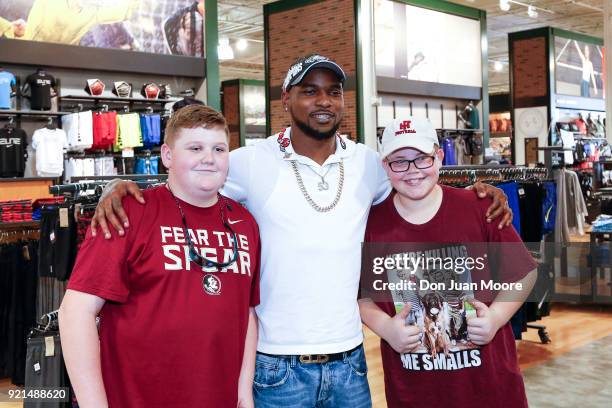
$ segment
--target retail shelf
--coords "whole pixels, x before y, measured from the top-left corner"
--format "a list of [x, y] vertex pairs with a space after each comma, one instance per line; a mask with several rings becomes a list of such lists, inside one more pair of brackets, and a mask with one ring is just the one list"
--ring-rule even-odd
[[40, 222], [38, 221], [28, 221], [24, 222], [18, 222], [0, 223], [0, 230], [6, 231], [9, 230], [19, 230], [33, 228], [39, 228], [40, 226]]
[[57, 116], [63, 116], [72, 112], [56, 111], [35, 111], [13, 110], [0, 110], [0, 115], [11, 116], [29, 116], [36, 117], [40, 116], [44, 117]]
[[67, 95], [59, 97], [62, 100], [83, 100], [111, 102], [128, 103], [158, 103], [162, 104], [179, 101], [181, 98], [154, 99], [136, 98], [127, 98], [107, 96], [101, 96], [79, 95]]
[[510, 137], [512, 136], [512, 132], [510, 131], [506, 132], [490, 132], [490, 136], [491, 138], [504, 137]]

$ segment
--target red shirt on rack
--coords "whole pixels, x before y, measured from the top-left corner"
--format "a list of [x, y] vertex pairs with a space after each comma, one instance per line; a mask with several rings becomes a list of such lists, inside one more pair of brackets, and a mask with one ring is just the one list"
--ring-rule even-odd
[[[131, 224], [124, 237], [114, 236], [109, 241], [100, 236], [93, 238], [90, 231], [82, 245], [67, 289], [93, 294], [107, 300], [100, 314], [100, 340], [102, 373], [110, 407], [222, 407], [235, 408], [237, 403], [237, 385], [241, 366], [248, 320], [248, 310], [259, 303], [259, 239], [258, 228], [252, 216], [242, 205], [228, 199], [232, 209], [224, 212], [237, 235], [239, 254], [237, 262], [221, 272], [205, 270], [189, 260], [189, 253], [179, 210], [169, 191], [163, 186], [144, 191], [145, 206], [128, 197], [123, 203]], [[233, 256], [232, 236], [222, 224], [220, 214], [221, 201], [210, 208], [200, 208], [181, 201], [193, 242], [198, 251], [208, 259], [227, 260]]]

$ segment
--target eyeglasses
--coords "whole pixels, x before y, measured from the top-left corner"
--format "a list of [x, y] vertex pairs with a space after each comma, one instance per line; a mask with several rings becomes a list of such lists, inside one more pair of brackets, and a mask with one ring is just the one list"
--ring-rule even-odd
[[199, 254], [189, 235], [188, 228], [185, 216], [179, 201], [168, 186], [168, 188], [174, 199], [180, 212], [184, 229], [184, 234], [186, 238], [189, 251], [190, 260], [203, 268], [209, 268], [214, 267], [219, 270], [228, 267], [237, 261], [238, 255], [238, 240], [235, 232], [226, 220], [225, 215], [225, 208], [231, 208], [224, 197], [219, 194], [219, 199], [224, 202], [220, 205], [221, 220], [226, 229], [231, 233], [233, 245], [233, 254], [231, 259], [226, 262], [219, 262], [208, 259]]
[[392, 171], [398, 173], [405, 172], [409, 170], [412, 163], [418, 169], [426, 169], [432, 167], [435, 161], [435, 156], [420, 156], [412, 160], [404, 159], [388, 162], [388, 164]]

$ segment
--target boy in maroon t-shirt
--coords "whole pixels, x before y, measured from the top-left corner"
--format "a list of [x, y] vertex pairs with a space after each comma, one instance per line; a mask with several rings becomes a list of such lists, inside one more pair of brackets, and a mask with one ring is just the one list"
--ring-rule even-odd
[[[535, 281], [537, 265], [530, 256], [513, 227], [500, 229], [486, 222], [487, 200], [479, 200], [468, 190], [439, 185], [438, 180], [444, 153], [439, 147], [436, 131], [428, 120], [407, 117], [394, 122], [385, 129], [382, 139], [383, 165], [396, 192], [370, 212], [365, 237], [371, 251], [384, 255], [374, 264], [379, 270], [365, 268], [362, 277], [360, 308], [362, 321], [380, 336], [387, 403], [390, 408], [430, 407], [528, 407], [509, 320], [526, 298]], [[493, 283], [518, 283], [511, 289], [493, 292], [485, 285]], [[465, 267], [464, 259], [473, 259], [470, 268]], [[399, 264], [384, 264], [388, 259], [395, 260]], [[420, 263], [401, 263], [402, 258]], [[364, 278], [369, 272], [377, 281]]]
[[[183, 108], [171, 117], [166, 129], [166, 141], [161, 150], [162, 163], [169, 169], [167, 185], [145, 190], [143, 202], [128, 196], [122, 203], [132, 225], [123, 236], [93, 237], [89, 230], [80, 250], [60, 311], [60, 330], [65, 363], [81, 407], [251, 407], [257, 335], [257, 321], [254, 308], [259, 302], [259, 234], [256, 222], [244, 207], [218, 193], [226, 178], [228, 170], [228, 133], [226, 121], [220, 113], [205, 106], [195, 105]], [[99, 335], [94, 321], [99, 314], [100, 318]]]

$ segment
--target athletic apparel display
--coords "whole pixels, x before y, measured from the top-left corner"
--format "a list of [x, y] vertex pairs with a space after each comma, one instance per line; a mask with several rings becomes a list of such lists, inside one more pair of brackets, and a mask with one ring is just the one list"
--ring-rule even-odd
[[[54, 387], [55, 389], [69, 386], [69, 381], [65, 367], [62, 353], [59, 333], [55, 332], [28, 339], [27, 344], [27, 351], [25, 369], [25, 386], [29, 388], [38, 389], [45, 387]], [[57, 400], [51, 400], [47, 402], [32, 399], [24, 401], [24, 408], [62, 408], [66, 407], [68, 403]], [[51, 339], [52, 347], [48, 346], [49, 340], [46, 339]], [[48, 350], [53, 349], [52, 355]]]
[[[191, 261], [180, 211], [174, 198], [165, 185], [143, 191], [146, 204], [142, 205], [129, 196], [122, 202], [131, 224], [124, 237], [114, 235], [110, 240], [92, 237], [90, 230], [82, 245], [69, 284], [69, 289], [91, 294], [107, 300], [100, 313], [100, 347], [102, 374], [110, 407], [237, 407], [238, 382], [242, 361], [249, 308], [259, 303], [259, 233], [252, 216], [240, 204], [228, 199], [229, 208], [224, 206], [226, 220], [237, 234], [234, 239], [222, 222], [221, 213], [222, 200], [207, 208], [194, 206], [177, 198], [185, 215], [196, 250], [209, 258], [225, 262], [232, 258], [234, 242], [238, 245], [238, 260], [219, 272], [216, 267], [202, 268]], [[179, 379], [180, 387], [167, 387]], [[212, 347], [220, 349], [216, 352], [202, 352]]]
[[[287, 128], [280, 143], [278, 133], [257, 144], [231, 151], [228, 177], [222, 192], [242, 203], [251, 211], [260, 228], [262, 249], [261, 304], [257, 308], [259, 323], [258, 351], [270, 354], [296, 355], [344, 352], [350, 350], [363, 342], [362, 326], [357, 301], [357, 293], [360, 276], [360, 253], [368, 213], [372, 204], [382, 201], [391, 190], [387, 177], [378, 154], [363, 144], [357, 144], [345, 138], [338, 139], [335, 151], [322, 166], [307, 157], [296, 153], [290, 142], [291, 128]], [[313, 209], [300, 189], [293, 167], [294, 163], [307, 192], [315, 202], [327, 205], [334, 201], [341, 178], [340, 165], [345, 169], [341, 198], [332, 210], [321, 213]], [[317, 188], [323, 174], [329, 186], [327, 190]], [[299, 230], [300, 240], [295, 239]]]
[[455, 155], [455, 146], [453, 138], [448, 137], [442, 139], [441, 144], [441, 148], [443, 149], [444, 153], [443, 165], [457, 165], [457, 161]]
[[140, 123], [140, 116], [136, 113], [132, 113], [128, 114], [123, 114], [117, 115], [117, 137], [115, 145], [112, 148], [117, 151], [127, 148], [142, 147], [143, 145]]
[[92, 147], [94, 140], [93, 129], [93, 116], [92, 111], [86, 111], [64, 115], [62, 117], [62, 127], [66, 133], [68, 144], [68, 150], [73, 151], [82, 151]]
[[116, 141], [117, 137], [117, 113], [113, 111], [108, 112], [93, 112], [93, 140], [91, 148], [94, 149], [106, 149], [111, 148]]
[[97, 79], [88, 79], [85, 88], [84, 88], [87, 93], [93, 96], [100, 96], [104, 92], [105, 86], [105, 85], [101, 80]]
[[153, 156], [149, 157], [142, 157], [136, 158], [135, 167], [135, 174], [152, 174], [150, 175], [158, 174], [158, 169], [159, 157]]
[[95, 165], [95, 176], [108, 176], [117, 175], [114, 167], [114, 159], [111, 155], [106, 157], [97, 157], [94, 159]]
[[113, 93], [119, 97], [126, 98], [131, 97], [132, 91], [132, 86], [128, 83], [124, 81], [116, 81], [118, 82], [114, 82], [114, 84]]
[[13, 222], [23, 222], [32, 221], [32, 205], [31, 200], [25, 199], [27, 200], [12, 200], [0, 201], [0, 222], [4, 223]]
[[41, 210], [42, 214], [40, 232], [40, 240], [38, 260], [38, 272], [40, 277], [51, 277], [63, 281], [67, 280], [70, 276], [76, 257], [77, 248], [76, 243], [76, 223], [74, 217], [74, 206], [64, 203], [63, 204], [43, 206]]
[[159, 114], [141, 114], [140, 117], [140, 123], [143, 142], [144, 147], [147, 148], [160, 144], [161, 134], [160, 128], [161, 124], [161, 118]]
[[[422, 342], [414, 352], [399, 355], [386, 341], [381, 340], [381, 346], [387, 402], [390, 408], [447, 406], [464, 407], [481, 406], [494, 407], [528, 407], [523, 382], [518, 363], [512, 330], [509, 323], [505, 324], [487, 346], [478, 346], [470, 342], [466, 329], [466, 314], [468, 309], [463, 300], [463, 294], [456, 294], [460, 300], [431, 291], [401, 291], [401, 297], [388, 295], [388, 302], [376, 301], [377, 305], [390, 316], [396, 315], [396, 302], [406, 304], [399, 299], [413, 299], [411, 315], [417, 325], [423, 328]], [[464, 243], [506, 242], [521, 243], [521, 239], [513, 228], [497, 229], [498, 222], [487, 223], [485, 214], [491, 201], [478, 199], [470, 190], [442, 186], [443, 196], [439, 210], [430, 221], [418, 225], [407, 222], [396, 210], [392, 196], [371, 210], [365, 236], [365, 242], [407, 243], [431, 243], [431, 250], [461, 257], [468, 249]], [[495, 282], [517, 282], [538, 267], [524, 247], [513, 246], [512, 257], [503, 253], [488, 257], [483, 268], [475, 268], [470, 272], [460, 275], [451, 269], [451, 276], [425, 269], [412, 276], [416, 279], [431, 279], [439, 282], [448, 280], [478, 282], [495, 278]], [[394, 270], [385, 275], [376, 275], [386, 282], [398, 273]], [[467, 253], [471, 259], [478, 259], [482, 253]], [[475, 291], [477, 299], [482, 291]]]
[[38, 176], [53, 177], [61, 177], [63, 170], [63, 151], [68, 148], [68, 142], [64, 130], [60, 129], [53, 129], [43, 128], [35, 131], [32, 138], [32, 147], [36, 153], [36, 169]]
[[141, 90], [141, 94], [147, 99], [158, 99], [159, 95], [161, 91], [160, 87], [157, 84], [153, 83], [146, 83], [148, 84], [144, 84]]
[[7, 71], [0, 70], [0, 109], [11, 109], [11, 96], [13, 95], [16, 84], [16, 80], [15, 76], [11, 73]]
[[24, 90], [24, 95], [29, 88], [30, 94], [30, 108], [33, 110], [51, 110], [51, 90], [57, 85], [54, 77], [43, 70], [38, 70], [37, 72], [28, 76], [25, 81]]
[[27, 137], [25, 131], [19, 128], [7, 127], [0, 129], [0, 177], [23, 177], [25, 168], [26, 157]]
[[510, 182], [502, 183], [495, 186], [503, 190], [507, 198], [509, 207], [512, 211], [513, 215], [512, 225], [519, 234], [521, 234], [521, 213], [519, 205], [518, 189], [518, 185], [516, 181], [508, 181]]
[[37, 272], [37, 254], [38, 242], [34, 240], [0, 244], [0, 378], [10, 377], [13, 384], [22, 386], [25, 382], [26, 340], [29, 329], [36, 323], [36, 298], [38, 277]]

